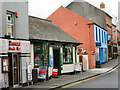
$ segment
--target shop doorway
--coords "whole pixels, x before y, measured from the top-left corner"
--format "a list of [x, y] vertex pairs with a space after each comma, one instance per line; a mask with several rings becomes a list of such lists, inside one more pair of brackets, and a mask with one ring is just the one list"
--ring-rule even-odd
[[104, 61], [107, 62], [106, 57], [106, 48], [104, 48]]
[[54, 48], [53, 53], [54, 64], [54, 68], [58, 68], [58, 73], [60, 76], [61, 72], [61, 64], [60, 53], [60, 49], [58, 48]]
[[98, 47], [95, 47], [96, 57], [97, 61], [100, 61], [100, 52]]
[[14, 54], [10, 53], [8, 54], [10, 61], [10, 66], [9, 79], [9, 85], [10, 87], [14, 87], [19, 85], [19, 79], [20, 65], [19, 66], [20, 63], [18, 54]]

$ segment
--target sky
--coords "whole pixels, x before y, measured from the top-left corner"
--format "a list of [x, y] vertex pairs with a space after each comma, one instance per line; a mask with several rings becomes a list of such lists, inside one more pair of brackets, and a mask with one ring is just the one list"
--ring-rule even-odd
[[[56, 10], [61, 6], [64, 6], [65, 7], [73, 1], [75, 0], [28, 0], [29, 2], [29, 15], [45, 19], [49, 16]], [[101, 2], [104, 2], [105, 6], [106, 11], [107, 10], [111, 12], [109, 13], [111, 13], [115, 16], [118, 17], [118, 1], [120, 1], [120, 0], [84, 0], [95, 6], [99, 8]]]

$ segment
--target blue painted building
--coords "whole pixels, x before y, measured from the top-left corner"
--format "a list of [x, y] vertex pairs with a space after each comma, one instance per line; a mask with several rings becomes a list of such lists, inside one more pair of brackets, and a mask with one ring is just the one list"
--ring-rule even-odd
[[103, 63], [108, 62], [108, 54], [107, 41], [107, 31], [95, 24], [94, 25], [94, 30], [95, 44], [95, 67], [96, 65], [96, 61], [100, 61], [100, 63]]

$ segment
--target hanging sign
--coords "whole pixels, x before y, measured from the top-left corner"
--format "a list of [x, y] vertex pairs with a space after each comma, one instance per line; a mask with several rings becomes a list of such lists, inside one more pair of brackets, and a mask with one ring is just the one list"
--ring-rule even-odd
[[83, 48], [80, 48], [79, 46], [78, 51], [77, 55], [78, 53], [78, 55], [83, 53]]
[[46, 79], [47, 73], [47, 66], [40, 66], [39, 69], [38, 78], [41, 79]]

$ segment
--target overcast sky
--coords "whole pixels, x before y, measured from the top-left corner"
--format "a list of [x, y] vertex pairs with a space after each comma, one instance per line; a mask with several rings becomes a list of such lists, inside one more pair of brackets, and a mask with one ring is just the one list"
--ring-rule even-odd
[[[29, 15], [34, 16], [41, 18], [44, 18], [45, 19], [50, 15], [61, 6], [67, 7], [66, 6], [71, 2], [75, 0], [29, 0]], [[120, 0], [84, 0], [95, 6], [99, 8], [101, 2], [104, 2], [105, 4], [105, 6], [106, 10], [110, 11], [113, 15], [117, 17], [118, 15], [118, 1], [120, 1]]]

